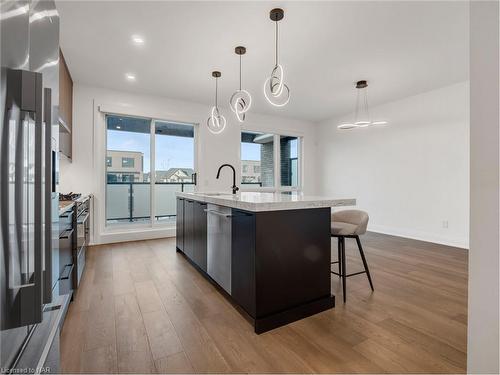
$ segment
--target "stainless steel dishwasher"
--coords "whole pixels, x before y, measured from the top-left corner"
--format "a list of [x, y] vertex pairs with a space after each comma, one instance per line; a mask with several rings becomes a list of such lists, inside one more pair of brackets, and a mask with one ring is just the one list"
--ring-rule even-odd
[[231, 227], [232, 223], [231, 214], [231, 208], [216, 205], [212, 204], [208, 204], [206, 209], [207, 215], [207, 240], [208, 244], [207, 251], [207, 271], [211, 278], [215, 280], [225, 291], [231, 294]]

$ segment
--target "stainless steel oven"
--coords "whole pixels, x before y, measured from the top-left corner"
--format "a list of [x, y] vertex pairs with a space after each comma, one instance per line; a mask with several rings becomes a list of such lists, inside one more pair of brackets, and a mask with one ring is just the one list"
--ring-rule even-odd
[[90, 238], [90, 199], [91, 198], [87, 197], [77, 202], [77, 231], [76, 252], [75, 257], [76, 263], [75, 282], [75, 286], [78, 286], [85, 266], [86, 256], [86, 250], [88, 246]]

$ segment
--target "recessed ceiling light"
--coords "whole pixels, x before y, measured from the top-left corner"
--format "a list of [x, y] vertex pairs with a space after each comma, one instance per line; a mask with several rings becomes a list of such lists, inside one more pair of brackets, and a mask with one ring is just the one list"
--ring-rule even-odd
[[134, 74], [130, 73], [126, 73], [125, 76], [128, 81], [134, 81], [136, 80], [136, 76]]
[[136, 45], [143, 45], [145, 41], [144, 40], [141, 36], [137, 35], [132, 35], [131, 40], [132, 38], [132, 42]]

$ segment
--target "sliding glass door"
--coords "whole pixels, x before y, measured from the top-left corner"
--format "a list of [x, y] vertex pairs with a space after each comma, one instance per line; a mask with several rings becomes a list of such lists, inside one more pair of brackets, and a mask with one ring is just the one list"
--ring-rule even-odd
[[186, 191], [190, 192], [194, 190], [194, 127], [190, 125], [159, 121], [154, 121], [154, 145], [155, 143], [154, 174], [154, 202], [155, 220], [158, 222], [169, 223], [175, 223], [176, 213], [176, 192]]
[[154, 224], [171, 225], [175, 224], [175, 191], [194, 191], [194, 155], [195, 149], [194, 128], [193, 124], [183, 124], [144, 118], [113, 115], [106, 115], [107, 138], [106, 145], [106, 225]]

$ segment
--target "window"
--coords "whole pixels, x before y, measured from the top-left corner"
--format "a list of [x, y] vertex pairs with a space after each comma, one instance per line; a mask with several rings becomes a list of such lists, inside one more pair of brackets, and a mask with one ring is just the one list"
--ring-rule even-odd
[[[107, 163], [106, 172], [107, 176], [106, 195], [106, 214], [107, 224], [111, 224], [127, 222], [137, 222], [146, 223], [151, 221], [150, 201], [151, 197], [149, 183], [147, 176], [149, 172], [150, 148], [150, 127], [151, 120], [142, 118], [115, 116], [108, 115], [106, 119], [107, 130]], [[121, 164], [115, 163], [115, 166], [109, 164], [108, 160], [114, 159], [121, 160]], [[146, 163], [134, 161], [142, 161], [146, 159]]]
[[125, 168], [134, 168], [134, 163], [135, 159], [131, 157], [122, 157], [122, 167]]
[[298, 137], [280, 136], [280, 164], [281, 182], [281, 186], [298, 187]]
[[[282, 135], [278, 135], [248, 131], [242, 131], [241, 136], [241, 181], [242, 187], [248, 190], [264, 188], [281, 191], [296, 190], [300, 188], [300, 138], [295, 136]], [[276, 180], [279, 184], [274, 184]]]
[[[241, 181], [242, 185], [247, 185], [259, 187], [274, 187], [274, 135], [254, 132], [241, 132], [241, 162], [242, 168]], [[249, 173], [248, 165], [252, 167], [252, 173]]]
[[154, 187], [155, 201], [154, 214], [156, 222], [169, 223], [167, 222], [175, 223], [176, 213], [176, 201], [175, 192], [182, 191], [190, 192], [194, 190], [194, 183], [193, 179], [194, 169], [194, 126], [190, 124], [182, 124], [160, 121], [154, 121], [155, 141], [155, 182]]
[[[175, 191], [194, 191], [193, 177], [194, 169], [194, 126], [190, 124], [181, 124], [144, 118], [110, 115], [106, 115], [107, 132], [106, 183], [106, 221], [107, 225], [130, 223], [149, 223], [174, 224], [176, 217], [176, 202]], [[115, 158], [115, 165], [111, 162]]]

